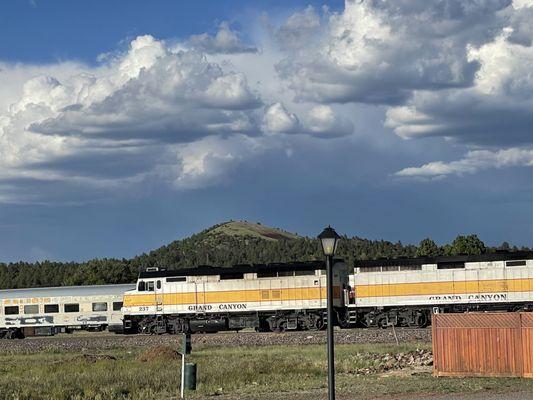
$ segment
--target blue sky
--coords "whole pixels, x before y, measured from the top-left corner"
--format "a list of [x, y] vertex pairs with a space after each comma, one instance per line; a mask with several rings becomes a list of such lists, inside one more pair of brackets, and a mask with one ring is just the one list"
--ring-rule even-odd
[[527, 0], [490, 2], [438, 1], [374, 2], [264, 1], [127, 2], [35, 2], [4, 2], [0, 4], [0, 189], [0, 260], [83, 260], [95, 257], [130, 257], [229, 219], [256, 221], [311, 236], [328, 224], [349, 235], [415, 243], [428, 236], [444, 244], [459, 234], [477, 233], [489, 245], [504, 242], [533, 246], [532, 180], [533, 50], [533, 9]]

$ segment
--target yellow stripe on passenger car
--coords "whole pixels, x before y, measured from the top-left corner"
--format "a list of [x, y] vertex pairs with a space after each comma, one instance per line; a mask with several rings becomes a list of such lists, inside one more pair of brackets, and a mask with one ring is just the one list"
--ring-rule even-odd
[[451, 281], [439, 282], [396, 283], [369, 285], [355, 285], [355, 294], [357, 298], [406, 296], [427, 295], [455, 294], [476, 293], [484, 293], [501, 292], [499, 293], [529, 291], [533, 289], [533, 278], [525, 279], [495, 280]]

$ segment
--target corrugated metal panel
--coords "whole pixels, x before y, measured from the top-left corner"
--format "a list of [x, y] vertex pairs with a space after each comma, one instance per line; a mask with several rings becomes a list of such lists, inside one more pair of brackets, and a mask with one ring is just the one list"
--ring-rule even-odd
[[525, 313], [471, 313], [467, 314], [437, 314], [433, 316], [433, 334], [434, 374], [438, 376], [526, 376], [533, 377], [533, 314]]

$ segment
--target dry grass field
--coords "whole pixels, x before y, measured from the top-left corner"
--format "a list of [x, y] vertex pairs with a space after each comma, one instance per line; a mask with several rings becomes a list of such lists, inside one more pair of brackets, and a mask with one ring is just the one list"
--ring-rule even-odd
[[[50, 350], [32, 354], [0, 354], [0, 399], [176, 399], [179, 388], [179, 358], [168, 348], [132, 348], [74, 351]], [[294, 346], [228, 347], [196, 346], [187, 361], [198, 363], [198, 387], [196, 392], [187, 393], [189, 398], [254, 399], [303, 399], [308, 400], [325, 398], [326, 382], [326, 359], [324, 345], [302, 345]], [[533, 398], [533, 380], [515, 379], [457, 379], [435, 378], [431, 376], [431, 366], [409, 365], [411, 355], [427, 354], [428, 343], [414, 343], [397, 346], [384, 344], [340, 345], [336, 347], [338, 399], [365, 399], [404, 396], [408, 398], [421, 394], [444, 393], [530, 391]], [[394, 357], [400, 354], [405, 358], [404, 369], [399, 369]]]

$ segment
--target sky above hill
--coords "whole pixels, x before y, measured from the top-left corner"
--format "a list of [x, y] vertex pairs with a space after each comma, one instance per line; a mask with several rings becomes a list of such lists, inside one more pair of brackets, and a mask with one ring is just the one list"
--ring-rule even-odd
[[428, 236], [443, 244], [459, 234], [477, 233], [487, 244], [533, 245], [533, 0], [466, 1], [462, 0], [280, 1], [97, 1], [85, 2], [32, 0], [0, 3], [0, 261], [29, 260], [83, 260], [95, 257], [130, 257], [229, 219], [256, 221], [313, 237], [328, 223], [344, 234], [415, 243]]

